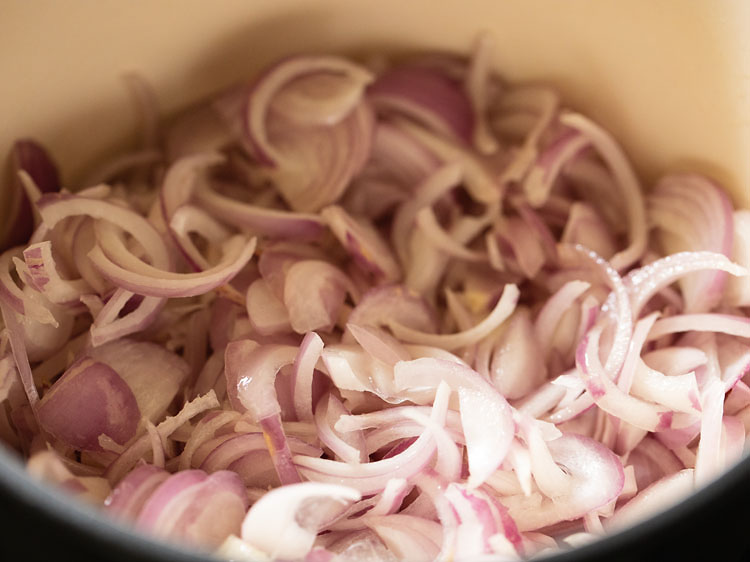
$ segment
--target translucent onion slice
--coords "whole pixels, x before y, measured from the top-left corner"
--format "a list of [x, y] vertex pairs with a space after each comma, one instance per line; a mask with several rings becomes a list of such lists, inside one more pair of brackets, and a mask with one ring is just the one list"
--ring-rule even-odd
[[362, 497], [358, 491], [345, 486], [307, 482], [278, 488], [270, 491], [251, 507], [242, 523], [242, 539], [272, 559], [293, 559], [305, 557], [311, 549], [319, 529], [334, 520], [341, 514], [351, 502], [357, 501]]
[[469, 487], [474, 488], [482, 484], [501, 464], [507, 453], [513, 437], [515, 426], [511, 413], [511, 409], [504, 397], [485, 379], [471, 369], [453, 362], [438, 359], [423, 358], [399, 363], [394, 367], [395, 380], [397, 388], [415, 390], [436, 389], [442, 380], [458, 393], [463, 432], [466, 439], [469, 468]]

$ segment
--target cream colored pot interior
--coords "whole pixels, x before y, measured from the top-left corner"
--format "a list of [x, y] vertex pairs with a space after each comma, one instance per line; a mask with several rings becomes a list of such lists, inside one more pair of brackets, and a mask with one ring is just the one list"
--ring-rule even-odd
[[648, 183], [666, 170], [693, 169], [711, 174], [731, 190], [737, 203], [750, 207], [750, 3], [743, 0], [321, 0], [224, 0], [210, 3], [200, 0], [35, 0], [5, 0], [0, 9], [0, 154], [5, 154], [15, 137], [32, 135], [47, 145], [61, 164], [67, 184], [75, 189], [75, 176], [98, 158], [113, 151], [134, 129], [134, 115], [119, 77], [124, 71], [138, 70], [157, 87], [165, 113], [245, 76], [279, 55], [307, 50], [347, 52], [376, 49], [442, 48], [467, 52], [478, 30], [494, 31], [496, 68], [511, 81], [547, 82], [561, 89], [568, 104], [602, 122], [621, 139]]

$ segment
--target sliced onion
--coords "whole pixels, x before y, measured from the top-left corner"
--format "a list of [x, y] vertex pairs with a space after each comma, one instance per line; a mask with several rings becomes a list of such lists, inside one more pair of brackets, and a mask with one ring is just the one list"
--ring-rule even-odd
[[549, 298], [539, 312], [535, 321], [534, 328], [539, 345], [543, 348], [545, 355], [550, 352], [549, 343], [553, 341], [553, 335], [559, 324], [563, 316], [575, 301], [579, 297], [590, 288], [590, 284], [583, 281], [570, 281], [564, 285], [553, 295]]
[[249, 503], [245, 489], [237, 475], [228, 471], [222, 471], [209, 475], [199, 470], [187, 470], [171, 476], [156, 489], [144, 505], [136, 521], [136, 526], [155, 535], [179, 540], [191, 545], [219, 546], [230, 534], [238, 534]]
[[435, 559], [440, 550], [440, 544], [441, 528], [439, 524], [430, 520], [410, 515], [396, 514], [387, 516], [375, 516], [367, 517], [366, 523], [384, 542], [390, 552], [401, 560], [408, 560], [428, 562]]
[[344, 486], [309, 482], [278, 488], [269, 492], [253, 505], [242, 523], [242, 539], [272, 559], [292, 559], [304, 557], [313, 546], [316, 534], [326, 524], [336, 519], [351, 502], [357, 501], [362, 497], [358, 491]]
[[474, 199], [480, 203], [493, 204], [499, 201], [501, 193], [501, 187], [498, 181], [493, 177], [485, 163], [479, 159], [473, 154], [462, 146], [449, 140], [434, 134], [419, 126], [406, 121], [398, 121], [398, 126], [408, 134], [428, 148], [439, 159], [446, 164], [457, 162], [462, 166], [464, 174], [464, 180], [466, 188]]
[[617, 387], [605, 373], [598, 358], [599, 346], [600, 328], [595, 328], [580, 342], [576, 355], [576, 364], [579, 372], [586, 384], [587, 390], [591, 397], [601, 409], [637, 427], [650, 431], [656, 431], [670, 428], [672, 423], [672, 410], [640, 400], [624, 393]]
[[506, 129], [503, 122], [518, 116], [525, 117], [531, 112], [532, 125], [520, 134], [525, 137], [523, 144], [517, 151], [513, 159], [504, 171], [501, 177], [502, 184], [521, 181], [538, 155], [540, 140], [552, 123], [559, 109], [559, 97], [557, 93], [548, 88], [529, 86], [520, 86], [512, 89], [501, 96], [499, 101], [500, 108], [505, 115], [501, 114], [495, 124], [496, 128], [502, 130]]
[[543, 206], [546, 202], [552, 189], [554, 183], [558, 178], [563, 167], [585, 148], [587, 147], [590, 141], [586, 136], [576, 131], [569, 131], [562, 135], [544, 149], [536, 161], [530, 168], [524, 180], [523, 185], [524, 192], [530, 205], [536, 208]]
[[87, 356], [112, 368], [131, 389], [136, 400], [141, 416], [153, 422], [159, 421], [166, 412], [188, 376], [189, 368], [187, 364], [182, 358], [158, 345], [150, 342], [139, 342], [128, 339], [119, 340], [88, 350]]
[[156, 488], [160, 486], [170, 475], [163, 469], [150, 464], [143, 464], [132, 471], [115, 487], [104, 503], [104, 508], [106, 512], [115, 517], [131, 521], [137, 518], [142, 508]]
[[61, 186], [57, 167], [43, 146], [32, 139], [22, 139], [15, 142], [12, 148], [10, 157], [12, 178], [9, 188], [9, 194], [4, 201], [5, 207], [3, 218], [5, 226], [0, 231], [0, 250], [4, 251], [10, 248], [26, 243], [29, 239], [34, 228], [34, 220], [31, 206], [18, 177], [18, 171], [25, 171], [41, 193], [45, 193], [59, 191]]
[[197, 190], [195, 197], [197, 202], [218, 218], [237, 227], [247, 229], [256, 234], [260, 234], [276, 238], [309, 240], [317, 238], [323, 231], [322, 221], [317, 215], [291, 212], [252, 205], [227, 197], [208, 187]]
[[611, 259], [616, 251], [616, 243], [606, 224], [594, 208], [586, 203], [576, 202], [571, 206], [569, 217], [560, 241], [564, 243], [585, 245], [605, 259]]
[[[219, 405], [214, 392], [210, 391], [206, 395], [200, 396], [185, 404], [178, 414], [166, 418], [155, 427], [161, 439], [166, 438], [194, 416]], [[146, 454], [150, 447], [148, 436], [143, 436], [131, 444], [107, 467], [106, 476], [110, 482], [114, 484], [120, 481], [125, 474]]]
[[[436, 449], [434, 440], [429, 431], [421, 434], [418, 439], [402, 450], [388, 457], [378, 461], [354, 465], [325, 459], [319, 459], [298, 456], [294, 458], [295, 464], [300, 468], [300, 472], [309, 479], [318, 482], [341, 484], [355, 488], [363, 494], [375, 493], [383, 490], [391, 478], [403, 478], [408, 480], [418, 474], [429, 464], [433, 457]], [[440, 415], [440, 411], [435, 407], [432, 415]], [[447, 403], [442, 408], [447, 408]]]
[[607, 132], [582, 115], [573, 113], [564, 113], [560, 115], [561, 123], [576, 130], [589, 139], [592, 145], [600, 154], [607, 164], [616, 180], [621, 191], [627, 214], [629, 229], [629, 247], [619, 252], [610, 260], [614, 269], [621, 270], [636, 262], [646, 249], [647, 240], [646, 213], [641, 189], [638, 180], [619, 146]]
[[570, 483], [562, 493], [553, 500], [542, 500], [538, 506], [533, 504], [533, 496], [527, 499], [511, 498], [504, 502], [520, 531], [538, 529], [565, 520], [575, 519], [608, 503], [618, 496], [624, 485], [624, 472], [619, 458], [608, 449], [592, 439], [572, 434], [568, 434], [547, 443], [554, 462], [564, 468]]
[[152, 534], [236, 558], [345, 562], [366, 559], [514, 559], [590, 541], [712, 479], [742, 455], [750, 428], [750, 324], [744, 307], [748, 275], [743, 215], [712, 180], [691, 174], [666, 176], [648, 197], [648, 215], [635, 173], [612, 135], [587, 118], [560, 108], [559, 95], [548, 88], [507, 86], [490, 68], [491, 42], [481, 36], [470, 59], [441, 54], [394, 63], [372, 56], [368, 69], [339, 57], [297, 56], [278, 61], [253, 82], [239, 83], [188, 109], [163, 129], [153, 94], [141, 78], [130, 78], [147, 148], [116, 155], [97, 166], [92, 176], [111, 182], [60, 195], [55, 165], [37, 144], [17, 144], [11, 156], [12, 181], [7, 222], [25, 232], [23, 244], [0, 253], [0, 437], [28, 457], [28, 470]]
[[178, 208], [189, 203], [201, 179], [201, 175], [206, 169], [224, 162], [225, 158], [220, 153], [200, 153], [184, 157], [178, 160], [170, 166], [165, 175], [160, 192], [160, 200], [161, 210], [165, 221], [168, 225]]
[[669, 506], [673, 505], [693, 491], [694, 487], [693, 469], [686, 469], [675, 473], [668, 475], [647, 487], [620, 509], [609, 521], [608, 529], [622, 528], [631, 525], [663, 510]]
[[326, 262], [315, 260], [303, 260], [294, 264], [287, 270], [284, 282], [284, 304], [287, 310], [292, 329], [299, 334], [315, 331], [330, 331], [338, 320], [339, 313], [346, 297], [347, 291], [353, 292], [352, 284], [341, 270]]
[[346, 326], [360, 346], [374, 358], [388, 365], [393, 366], [400, 361], [407, 361], [412, 359], [408, 350], [397, 340], [386, 332], [376, 327], [370, 326], [360, 326], [349, 322]]
[[510, 319], [494, 349], [489, 369], [490, 378], [497, 389], [508, 399], [517, 399], [525, 395], [538, 386], [546, 378], [547, 370], [539, 344], [535, 336], [528, 309], [519, 307]]
[[393, 285], [374, 288], [367, 292], [349, 316], [349, 322], [361, 326], [377, 326], [388, 325], [392, 320], [416, 330], [433, 333], [437, 327], [437, 322], [434, 312], [426, 301], [417, 293], [399, 285]]
[[684, 314], [661, 319], [656, 322], [649, 334], [649, 339], [656, 339], [669, 334], [688, 331], [711, 332], [718, 332], [750, 339], [750, 317], [707, 313], [705, 314]]
[[696, 413], [700, 408], [698, 385], [694, 372], [669, 377], [650, 368], [641, 360], [636, 368], [632, 386], [632, 394], [649, 401], [664, 405], [674, 410], [689, 413]]
[[401, 275], [400, 268], [391, 254], [390, 250], [373, 226], [362, 219], [356, 219], [350, 216], [343, 208], [334, 205], [324, 208], [320, 214], [339, 241], [352, 257], [357, 265], [380, 280], [391, 282], [397, 281]]
[[625, 277], [624, 281], [629, 290], [634, 314], [638, 314], [644, 305], [659, 291], [688, 273], [711, 269], [725, 271], [737, 277], [744, 277], [748, 275], [748, 270], [741, 266], [732, 262], [723, 255], [712, 252], [689, 251], [671, 255], [632, 271]]
[[299, 212], [313, 212], [336, 201], [345, 191], [354, 175], [360, 171], [369, 156], [374, 128], [374, 116], [371, 108], [364, 102], [356, 106], [344, 120], [332, 126], [317, 126], [300, 128], [280, 123], [273, 142], [278, 148], [275, 152], [280, 155], [278, 167], [269, 169], [266, 173], [276, 188], [292, 209]]
[[474, 121], [474, 127], [472, 139], [473, 144], [482, 154], [493, 154], [499, 149], [499, 143], [491, 129], [487, 113], [493, 86], [491, 73], [492, 55], [494, 45], [490, 33], [481, 33], [475, 43], [473, 54], [464, 83], [464, 87], [471, 103]]
[[471, 106], [460, 85], [436, 70], [416, 65], [403, 65], [389, 69], [368, 88], [368, 97], [379, 111], [388, 112], [397, 112], [420, 122], [438, 132], [453, 136], [465, 142], [471, 142], [474, 124]]
[[[298, 56], [285, 59], [268, 69], [253, 86], [247, 103], [246, 132], [251, 140], [254, 151], [263, 163], [273, 165], [284, 159], [283, 154], [274, 145], [268, 133], [268, 113], [276, 93], [281, 91], [296, 79], [314, 74], [341, 76], [347, 77], [355, 84], [365, 85], [372, 80], [371, 75], [364, 69], [342, 58], [329, 56]], [[306, 94], [305, 82], [297, 85], [296, 92], [287, 92], [285, 98], [299, 101], [304, 100], [313, 107], [322, 103], [327, 105], [325, 98], [315, 99]], [[293, 117], [297, 112], [293, 111]]]
[[52, 252], [51, 242], [46, 241], [28, 246], [23, 252], [24, 259], [32, 286], [43, 294], [51, 302], [58, 304], [77, 302], [82, 294], [88, 293], [93, 290], [84, 279], [72, 280], [63, 279], [58, 272]]
[[97, 230], [100, 244], [93, 249], [89, 256], [92, 262], [103, 275], [118, 286], [138, 294], [161, 297], [187, 297], [205, 293], [227, 283], [246, 265], [255, 252], [256, 238], [248, 239], [241, 235], [231, 237], [222, 245], [223, 253], [221, 261], [210, 269], [197, 273], [177, 273], [161, 270], [142, 261], [128, 251], [115, 231], [102, 224]]
[[343, 404], [331, 393], [321, 399], [315, 410], [315, 421], [319, 436], [324, 445], [333, 451], [336, 456], [345, 462], [354, 463], [361, 463], [367, 460], [364, 435], [361, 431], [342, 433], [337, 433], [334, 427], [335, 421], [341, 416], [350, 414]]
[[72, 365], [44, 396], [39, 403], [38, 412], [40, 423], [52, 434], [65, 443], [79, 450], [101, 450], [98, 439], [101, 434], [107, 435], [119, 444], [125, 444], [134, 436], [141, 414], [135, 397], [131, 389], [115, 370], [103, 363], [90, 359], [82, 359]]
[[396, 337], [407, 342], [433, 346], [451, 350], [475, 343], [486, 336], [505, 321], [512, 313], [516, 305], [519, 294], [518, 287], [510, 284], [505, 286], [502, 295], [497, 304], [490, 314], [478, 324], [467, 330], [453, 334], [435, 334], [420, 332], [392, 320], [387, 324]]
[[290, 331], [291, 326], [288, 313], [283, 303], [271, 292], [266, 281], [262, 279], [258, 279], [249, 286], [246, 296], [246, 306], [249, 319], [254, 329], [261, 335], [268, 335]]
[[[734, 262], [750, 270], [750, 233], [750, 210], [741, 209], [734, 212], [733, 217], [734, 230], [733, 239], [733, 247], [732, 258]], [[750, 277], [746, 276], [743, 278], [730, 278], [727, 282], [725, 300], [729, 305], [746, 306], [750, 305]]]
[[[720, 187], [703, 176], [682, 174], [666, 176], [657, 183], [649, 197], [649, 219], [661, 234], [660, 239], [666, 252], [672, 254], [684, 251], [709, 251], [731, 257], [733, 242], [733, 224], [732, 207], [728, 197]], [[721, 299], [727, 279], [726, 272], [708, 271], [687, 276], [680, 280], [686, 312], [704, 312], [716, 306]]]
[[398, 363], [394, 368], [395, 381], [398, 388], [416, 390], [436, 388], [440, 381], [444, 381], [458, 393], [463, 431], [466, 438], [469, 467], [469, 486], [474, 488], [480, 485], [496, 470], [507, 454], [513, 437], [514, 427], [510, 407], [500, 393], [479, 374], [468, 368], [452, 362], [438, 359], [421, 358], [411, 361]]

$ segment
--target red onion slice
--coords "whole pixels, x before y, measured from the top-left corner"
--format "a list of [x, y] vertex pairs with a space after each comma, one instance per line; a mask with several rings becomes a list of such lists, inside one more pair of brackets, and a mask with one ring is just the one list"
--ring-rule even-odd
[[109, 514], [120, 519], [132, 521], [137, 518], [142, 508], [156, 488], [160, 486], [171, 475], [163, 469], [149, 464], [143, 464], [132, 471], [115, 487], [104, 503], [104, 510]]
[[503, 172], [501, 178], [501, 183], [517, 182], [523, 179], [529, 168], [538, 156], [540, 140], [552, 123], [559, 110], [559, 97], [557, 93], [548, 88], [532, 86], [520, 86], [503, 93], [500, 97], [499, 103], [502, 113], [494, 124], [502, 132], [508, 129], [508, 122], [516, 118], [521, 117], [523, 121], [529, 121], [523, 117], [530, 117], [533, 123], [528, 127], [523, 127], [520, 134], [526, 138], [515, 154], [513, 159]]
[[284, 304], [288, 312], [291, 326], [295, 332], [302, 334], [312, 331], [330, 331], [336, 323], [347, 292], [355, 292], [352, 283], [341, 270], [326, 262], [315, 260], [303, 260], [294, 264], [287, 270], [284, 282]]
[[[275, 165], [284, 158], [283, 153], [274, 144], [268, 133], [269, 110], [276, 95], [296, 79], [316, 74], [348, 77], [354, 85], [364, 85], [372, 81], [372, 76], [363, 68], [343, 58], [330, 56], [298, 56], [285, 59], [268, 69], [253, 86], [247, 101], [246, 132], [251, 140], [254, 151], [264, 164]], [[328, 105], [325, 98], [316, 99], [306, 94], [303, 82], [297, 92], [286, 92], [286, 98], [298, 101], [303, 100], [313, 106]], [[347, 103], [343, 104], [345, 110], [350, 104], [350, 97], [345, 96]], [[292, 116], [296, 115], [293, 102], [292, 107]], [[348, 113], [338, 111], [336, 113]]]
[[11, 309], [16, 313], [24, 315], [30, 320], [45, 324], [57, 325], [57, 321], [49, 309], [37, 295], [38, 292], [31, 287], [25, 291], [18, 286], [10, 274], [10, 270], [14, 265], [14, 260], [22, 256], [21, 248], [15, 248], [6, 251], [0, 257], [0, 299]]
[[582, 115], [573, 113], [562, 113], [559, 118], [561, 123], [580, 132], [584, 136], [589, 139], [592, 145], [606, 162], [617, 182], [622, 194], [628, 218], [630, 245], [626, 249], [619, 252], [610, 260], [613, 267], [617, 270], [621, 270], [635, 263], [644, 253], [647, 243], [646, 213], [641, 189], [637, 178], [621, 149], [613, 138], [603, 129]]
[[[156, 426], [159, 437], [163, 439], [169, 436], [181, 426], [195, 416], [205, 411], [220, 406], [213, 391], [209, 391], [206, 395], [200, 396], [185, 404], [177, 414], [166, 418]], [[146, 453], [151, 446], [147, 436], [142, 436], [131, 444], [108, 466], [105, 474], [110, 483], [114, 484], [120, 481], [127, 473]]]
[[202, 178], [202, 174], [206, 169], [224, 162], [226, 157], [218, 153], [201, 153], [181, 158], [171, 165], [167, 171], [159, 193], [161, 210], [166, 224], [169, 224], [178, 208], [190, 202], [195, 191]]
[[105, 364], [91, 359], [82, 359], [73, 364], [43, 397], [38, 406], [38, 414], [40, 422], [49, 432], [65, 443], [79, 450], [101, 450], [98, 439], [101, 434], [107, 435], [120, 444], [125, 444], [134, 436], [141, 414], [135, 396], [130, 388], [117, 372]]
[[155, 297], [145, 297], [137, 304], [135, 309], [122, 316], [120, 316], [127, 304], [135, 298], [133, 293], [121, 289], [117, 289], [97, 316], [90, 328], [91, 342], [94, 347], [140, 331], [149, 326], [156, 318], [162, 308], [166, 303], [166, 299]]
[[356, 106], [347, 118], [335, 125], [300, 128], [281, 123], [277, 125], [278, 130], [275, 134], [274, 143], [278, 148], [278, 167], [267, 170], [266, 174], [279, 192], [292, 209], [299, 212], [311, 212], [316, 211], [334, 202], [343, 195], [354, 175], [361, 170], [370, 153], [374, 124], [374, 116], [371, 108], [363, 102]]
[[437, 321], [434, 311], [421, 295], [402, 286], [394, 285], [374, 288], [365, 293], [359, 303], [352, 311], [349, 317], [349, 323], [361, 326], [379, 326], [388, 325], [392, 320], [418, 331], [434, 333], [437, 328]]
[[551, 500], [543, 499], [540, 504], [534, 505], [533, 496], [527, 499], [509, 497], [504, 503], [508, 507], [510, 515], [517, 524], [520, 531], [538, 529], [565, 520], [572, 520], [605, 505], [620, 494], [624, 484], [624, 472], [619, 458], [608, 449], [592, 439], [573, 434], [566, 434], [547, 443], [554, 462], [563, 467], [570, 483], [562, 493]]
[[[418, 439], [402, 450], [384, 459], [355, 465], [324, 459], [296, 456], [294, 461], [303, 475], [314, 481], [341, 484], [355, 488], [363, 494], [377, 493], [383, 490], [391, 478], [402, 478], [408, 480], [426, 468], [434, 456], [436, 447], [431, 432], [427, 431], [421, 434]], [[447, 405], [447, 400], [443, 400], [440, 404], [436, 402], [431, 415], [437, 419], [444, 415]]]
[[648, 367], [640, 360], [635, 371], [635, 375], [631, 389], [633, 395], [643, 399], [663, 405], [673, 410], [694, 414], [700, 410], [699, 393], [696, 377], [693, 372], [668, 377], [661, 373]]
[[534, 328], [537, 340], [544, 351], [546, 356], [551, 350], [549, 344], [554, 340], [553, 336], [563, 316], [577, 299], [590, 288], [590, 284], [583, 281], [570, 281], [564, 285], [553, 295], [547, 300], [539, 312], [535, 321]]
[[62, 304], [77, 302], [82, 294], [90, 293], [92, 289], [84, 279], [71, 280], [63, 279], [57, 269], [53, 255], [50, 241], [46, 241], [28, 246], [23, 252], [24, 259], [32, 286], [42, 293], [53, 303]]
[[519, 399], [538, 387], [546, 378], [547, 370], [544, 360], [544, 355], [540, 348], [540, 340], [536, 338], [528, 309], [520, 306], [510, 318], [504, 331], [494, 348], [489, 369], [489, 375], [495, 387], [508, 399]]
[[490, 314], [478, 324], [467, 330], [453, 334], [434, 334], [421, 332], [392, 320], [387, 325], [398, 339], [406, 342], [439, 347], [449, 350], [454, 350], [478, 342], [503, 323], [512, 313], [516, 305], [519, 295], [519, 290], [515, 285], [509, 284], [504, 287], [501, 297]]
[[[711, 251], [731, 257], [733, 241], [733, 220], [731, 203], [722, 189], [710, 180], [701, 176], [683, 174], [664, 177], [657, 183], [649, 197], [649, 219], [661, 234], [660, 239], [667, 253], [672, 254], [683, 251]], [[727, 279], [726, 272], [716, 271], [689, 275], [680, 280], [686, 312], [705, 312], [715, 307], [721, 299]]]
[[[750, 230], [750, 210], [741, 209], [734, 212], [733, 217], [734, 230], [733, 239], [734, 242], [732, 256], [733, 261], [750, 270]], [[727, 282], [725, 300], [729, 305], [744, 306], [750, 306], [750, 277], [741, 278], [730, 278]]]
[[323, 230], [322, 220], [315, 214], [297, 213], [276, 209], [271, 209], [249, 204], [227, 197], [208, 187], [196, 190], [195, 201], [217, 218], [240, 228], [247, 229], [256, 234], [277, 238], [288, 239], [311, 240], [319, 237]]
[[49, 194], [42, 197], [38, 203], [40, 213], [44, 222], [50, 229], [62, 220], [70, 216], [86, 215], [96, 219], [103, 219], [121, 228], [133, 236], [148, 253], [152, 267], [167, 270], [171, 263], [167, 248], [161, 236], [148, 220], [142, 217], [132, 210], [110, 202], [79, 196]]
[[471, 106], [460, 85], [436, 70], [427, 67], [403, 65], [389, 69], [368, 88], [368, 97], [379, 112], [396, 112], [415, 120], [438, 132], [452, 136], [465, 142], [471, 142], [474, 123]]
[[427, 562], [435, 560], [440, 551], [441, 527], [438, 523], [424, 518], [401, 514], [395, 514], [386, 516], [373, 516], [367, 517], [366, 523], [383, 541], [388, 549], [392, 553], [400, 560], [408, 560], [416, 562]]
[[255, 252], [257, 238], [248, 239], [241, 235], [231, 237], [222, 244], [222, 259], [213, 267], [198, 273], [174, 273], [157, 268], [142, 261], [127, 250], [117, 233], [103, 223], [97, 226], [98, 244], [89, 255], [91, 261], [103, 275], [116, 285], [137, 294], [161, 297], [184, 297], [200, 295], [227, 283], [243, 269]]
[[439, 381], [444, 381], [458, 393], [463, 431], [466, 439], [469, 464], [469, 486], [474, 488], [482, 484], [498, 467], [505, 457], [512, 441], [514, 429], [510, 406], [500, 393], [487, 381], [470, 368], [445, 360], [422, 358], [411, 361], [398, 363], [394, 368], [396, 387], [402, 389], [419, 390], [437, 388]]
[[120, 339], [87, 351], [87, 356], [112, 368], [131, 389], [138, 404], [141, 416], [153, 422], [158, 421], [166, 412], [188, 376], [189, 368], [187, 364], [182, 358], [158, 345], [150, 342], [139, 342], [128, 339]]
[[492, 74], [492, 53], [495, 46], [490, 33], [482, 33], [476, 40], [470, 64], [464, 82], [464, 87], [472, 107], [474, 127], [472, 138], [473, 145], [483, 154], [494, 154], [499, 148], [499, 143], [491, 129], [487, 114], [490, 101], [490, 96], [494, 93], [493, 88], [494, 84]]
[[694, 478], [692, 469], [686, 469], [666, 476], [655, 482], [641, 492], [621, 508], [617, 512], [608, 522], [607, 529], [620, 529], [646, 519], [651, 516], [677, 503], [694, 490]]
[[535, 162], [530, 168], [523, 182], [523, 190], [530, 205], [535, 208], [539, 208], [545, 204], [555, 182], [558, 178], [564, 166], [573, 159], [585, 148], [589, 145], [590, 140], [578, 131], [568, 131], [559, 137], [544, 149]]
[[364, 434], [360, 431], [337, 433], [334, 427], [335, 422], [341, 415], [350, 415], [350, 413], [341, 402], [331, 393], [319, 400], [315, 410], [315, 422], [320, 440], [339, 458], [345, 462], [356, 464], [368, 461]]
[[571, 244], [580, 244], [588, 247], [599, 255], [606, 259], [611, 259], [616, 252], [616, 243], [606, 223], [593, 207], [587, 203], [575, 202], [570, 209], [570, 213], [561, 238], [561, 242]]
[[180, 540], [192, 545], [218, 546], [231, 534], [238, 534], [249, 503], [245, 489], [237, 475], [228, 471], [222, 471], [209, 475], [199, 470], [187, 470], [171, 476], [156, 489], [143, 507], [136, 522], [137, 527], [159, 536]]
[[15, 142], [12, 148], [10, 158], [12, 174], [9, 190], [10, 194], [4, 201], [6, 210], [2, 216], [5, 226], [0, 229], [0, 250], [4, 251], [10, 248], [26, 243], [32, 234], [34, 223], [31, 205], [18, 177], [18, 172], [23, 171], [27, 173], [35, 186], [43, 193], [59, 191], [61, 186], [57, 167], [43, 146], [31, 139], [22, 139]]
[[438, 159], [447, 164], [458, 162], [463, 169], [465, 186], [473, 198], [478, 202], [490, 205], [498, 203], [502, 192], [500, 184], [493, 176], [485, 163], [461, 145], [454, 143], [410, 122], [399, 120], [396, 125], [431, 151]]
[[388, 365], [393, 366], [400, 361], [407, 361], [412, 359], [408, 350], [396, 339], [386, 332], [374, 326], [361, 326], [348, 322], [347, 328], [360, 346], [375, 359], [379, 360]]
[[367, 273], [372, 274], [376, 279], [391, 282], [397, 281], [401, 276], [401, 272], [388, 246], [374, 227], [363, 219], [355, 219], [339, 206], [335, 205], [324, 208], [320, 213], [322, 218], [342, 245], [352, 257], [355, 263]]
[[291, 331], [291, 326], [288, 313], [283, 303], [271, 292], [266, 281], [262, 279], [258, 279], [249, 286], [246, 295], [246, 305], [248, 317], [254, 329], [261, 335], [269, 335]]
[[750, 317], [707, 313], [705, 314], [684, 314], [658, 320], [649, 333], [649, 339], [657, 339], [666, 335], [678, 332], [696, 331], [701, 332], [717, 332], [750, 339]]
[[337, 518], [349, 504], [360, 499], [361, 495], [358, 491], [344, 486], [307, 482], [275, 489], [267, 493], [251, 507], [242, 523], [241, 538], [272, 559], [295, 559], [304, 557], [310, 550], [321, 527]]
[[646, 303], [660, 290], [689, 273], [710, 269], [725, 271], [736, 277], [747, 277], [750, 272], [745, 268], [731, 261], [723, 255], [712, 252], [694, 252], [690, 251], [671, 255], [632, 271], [623, 279], [629, 291], [634, 316], [638, 314]]
[[576, 363], [579, 374], [586, 383], [587, 391], [596, 404], [603, 410], [635, 426], [648, 431], [656, 431], [670, 428], [672, 424], [672, 411], [668, 409], [638, 399], [622, 392], [605, 373], [598, 358], [600, 329], [595, 327], [580, 343], [576, 355]]
[[448, 485], [445, 491], [445, 497], [458, 516], [458, 525], [456, 531], [455, 548], [457, 559], [472, 559], [496, 552], [492, 540], [497, 534], [503, 536], [513, 545], [516, 554], [523, 554], [522, 538], [515, 524], [508, 515], [506, 508], [481, 491], [477, 490], [469, 490], [455, 482]]

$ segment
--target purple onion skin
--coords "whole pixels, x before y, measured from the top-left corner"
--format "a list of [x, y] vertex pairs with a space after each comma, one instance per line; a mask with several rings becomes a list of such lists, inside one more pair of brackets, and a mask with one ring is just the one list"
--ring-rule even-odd
[[15, 211], [15, 216], [8, 217], [8, 225], [4, 239], [0, 241], [0, 251], [26, 243], [32, 235], [34, 222], [31, 206], [17, 174], [22, 170], [28, 173], [42, 193], [55, 192], [60, 191], [61, 183], [57, 166], [44, 147], [33, 139], [20, 139], [15, 142], [10, 154], [10, 180], [8, 184], [11, 190], [18, 192], [16, 196], [20, 196], [20, 201]]

